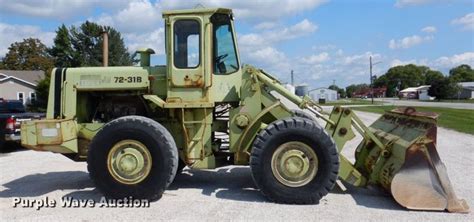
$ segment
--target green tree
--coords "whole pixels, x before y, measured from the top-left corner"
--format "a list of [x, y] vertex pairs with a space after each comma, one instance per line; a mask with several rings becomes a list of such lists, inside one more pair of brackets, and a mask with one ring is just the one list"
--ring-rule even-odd
[[[121, 66], [132, 65], [132, 58], [125, 45], [120, 33], [111, 27], [107, 26], [101, 26], [93, 22], [86, 21], [77, 28], [73, 25], [69, 30], [64, 24], [58, 27], [52, 48], [48, 50], [54, 61], [54, 65], [57, 67], [70, 67], [93, 66], [102, 66], [102, 45], [103, 41], [102, 34], [105, 30], [108, 34], [109, 38], [109, 66]], [[39, 100], [47, 101], [50, 80], [49, 71], [45, 79], [41, 80], [37, 87], [37, 94]], [[46, 103], [40, 105], [45, 107]]]
[[433, 82], [441, 80], [445, 77], [441, 72], [432, 70], [430, 70], [426, 73], [425, 78], [425, 85], [432, 85], [433, 83]]
[[410, 65], [396, 66], [391, 68], [383, 75], [378, 78], [374, 81], [374, 86], [377, 87], [387, 86], [387, 96], [391, 97], [396, 96], [397, 88], [400, 90], [409, 87], [413, 87], [425, 84], [426, 74], [431, 70], [425, 66], [419, 66], [412, 64], [408, 64]]
[[338, 91], [336, 92], [338, 93], [340, 98], [344, 98], [346, 97], [346, 93], [344, 88], [340, 88], [336, 85], [330, 85], [328, 88], [332, 90]]
[[[52, 58], [48, 53], [47, 47], [38, 39], [33, 38], [29, 38], [22, 41], [23, 42], [18, 42], [12, 43], [6, 55], [2, 60], [1, 69], [20, 70], [41, 70], [45, 72], [45, 78], [39, 81], [36, 88], [37, 99], [31, 108], [38, 111], [38, 108], [45, 108], [47, 103], [48, 91], [47, 87], [49, 84], [49, 74], [53, 66], [54, 62]], [[46, 87], [44, 86], [46, 83]]]
[[346, 91], [347, 98], [348, 97], [352, 97], [352, 94], [357, 91], [364, 90], [364, 89], [367, 90], [369, 89], [369, 85], [367, 84], [352, 84], [348, 86], [347, 86], [345, 91]]
[[45, 112], [46, 110], [48, 98], [49, 89], [50, 81], [50, 75], [51, 74], [47, 73], [44, 78], [38, 81], [35, 91], [36, 93], [37, 99], [33, 105], [33, 109], [41, 112]]
[[120, 33], [113, 28], [108, 26], [101, 26], [92, 22], [87, 21], [78, 27], [72, 26], [70, 30], [70, 35], [72, 47], [74, 51], [73, 56], [73, 65], [78, 66], [101, 66], [103, 57], [102, 52], [102, 46], [103, 40], [102, 35], [103, 31], [108, 33], [109, 53], [109, 66], [121, 66], [132, 65], [133, 60], [125, 45]]
[[457, 82], [470, 82], [474, 81], [474, 71], [470, 66], [466, 64], [462, 64], [450, 70], [449, 73], [450, 78]]
[[53, 59], [49, 56], [47, 48], [39, 39], [31, 38], [27, 38], [20, 42], [15, 42], [11, 44], [6, 55], [2, 60], [1, 69], [18, 70], [42, 70], [46, 72], [53, 67]]
[[72, 48], [71, 40], [68, 28], [64, 24], [60, 26], [56, 32], [56, 36], [54, 39], [54, 44], [49, 51], [50, 55], [54, 58], [55, 66], [58, 67], [75, 67], [80, 64], [74, 60], [74, 52]]
[[428, 91], [428, 95], [434, 97], [438, 100], [444, 99], [451, 98], [456, 95], [459, 89], [459, 87], [456, 81], [455, 82], [452, 78], [446, 77], [444, 77], [439, 79], [435, 79], [431, 84], [431, 86]]

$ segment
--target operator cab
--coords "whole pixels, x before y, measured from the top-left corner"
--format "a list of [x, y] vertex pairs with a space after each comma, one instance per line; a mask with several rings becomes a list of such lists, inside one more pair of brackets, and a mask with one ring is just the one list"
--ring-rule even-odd
[[[233, 16], [231, 9], [218, 8], [216, 9], [204, 9], [182, 10], [165, 11], [163, 14], [165, 20], [166, 52], [167, 58], [168, 102], [177, 102], [182, 103], [198, 101], [209, 104], [210, 107], [215, 102], [222, 102], [237, 101], [241, 78], [241, 71], [235, 33], [233, 23]], [[208, 106], [205, 104], [201, 104], [200, 106]]]

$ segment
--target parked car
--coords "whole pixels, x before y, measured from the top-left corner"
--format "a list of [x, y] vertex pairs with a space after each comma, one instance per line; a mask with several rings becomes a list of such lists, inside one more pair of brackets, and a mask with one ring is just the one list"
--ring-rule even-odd
[[27, 121], [35, 119], [40, 119], [45, 117], [45, 113], [35, 113], [27, 112], [24, 105], [22, 101], [18, 100], [5, 100], [0, 98], [0, 150], [3, 150], [6, 142], [13, 142], [20, 143], [21, 139], [20, 134], [21, 128], [21, 124], [23, 121]]

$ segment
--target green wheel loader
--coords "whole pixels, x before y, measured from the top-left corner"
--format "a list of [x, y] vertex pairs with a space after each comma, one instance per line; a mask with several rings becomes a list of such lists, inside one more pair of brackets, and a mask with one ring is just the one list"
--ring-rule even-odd
[[[240, 63], [232, 12], [229, 8], [164, 11], [163, 16], [165, 22], [166, 66], [150, 66], [151, 49], [139, 49], [140, 65], [129, 67], [105, 67], [57, 68], [52, 71], [47, 113], [47, 119], [22, 123], [21, 141], [24, 146], [34, 150], [60, 153], [76, 161], [87, 161], [91, 178], [107, 198], [130, 197], [157, 201], [184, 165], [194, 169], [211, 169], [228, 165], [249, 165], [256, 185], [267, 198], [278, 203], [315, 204], [333, 188], [338, 179], [359, 187], [380, 186], [392, 194], [397, 202], [406, 208], [421, 210], [446, 210], [450, 212], [469, 212], [465, 201], [457, 198], [446, 174], [446, 170], [436, 151], [436, 114], [420, 113], [411, 108], [393, 110], [384, 114], [370, 126], [366, 126], [349, 108], [336, 107], [328, 115], [307, 96], [301, 98], [286, 90], [276, 78], [260, 69]], [[355, 163], [340, 154], [346, 142], [354, 138], [356, 132], [364, 137], [355, 152]], [[281, 96], [306, 112], [291, 110], [281, 101]], [[327, 122], [324, 127], [315, 122], [316, 117]]]

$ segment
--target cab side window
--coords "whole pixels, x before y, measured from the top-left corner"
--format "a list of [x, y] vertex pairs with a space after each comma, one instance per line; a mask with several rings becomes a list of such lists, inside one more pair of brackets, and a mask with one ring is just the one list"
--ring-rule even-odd
[[231, 22], [231, 18], [229, 15], [216, 13], [211, 18], [211, 22], [213, 23], [214, 53], [213, 51], [214, 62], [213, 66], [214, 74], [219, 75], [226, 74], [230, 74], [238, 71], [239, 67], [235, 45], [235, 42], [233, 36]]
[[174, 57], [173, 58], [175, 67], [184, 69], [187, 68], [194, 68], [199, 66], [201, 58], [200, 51], [200, 24], [198, 21], [189, 19], [183, 19], [175, 22], [173, 27], [174, 33], [174, 46], [173, 44]]

